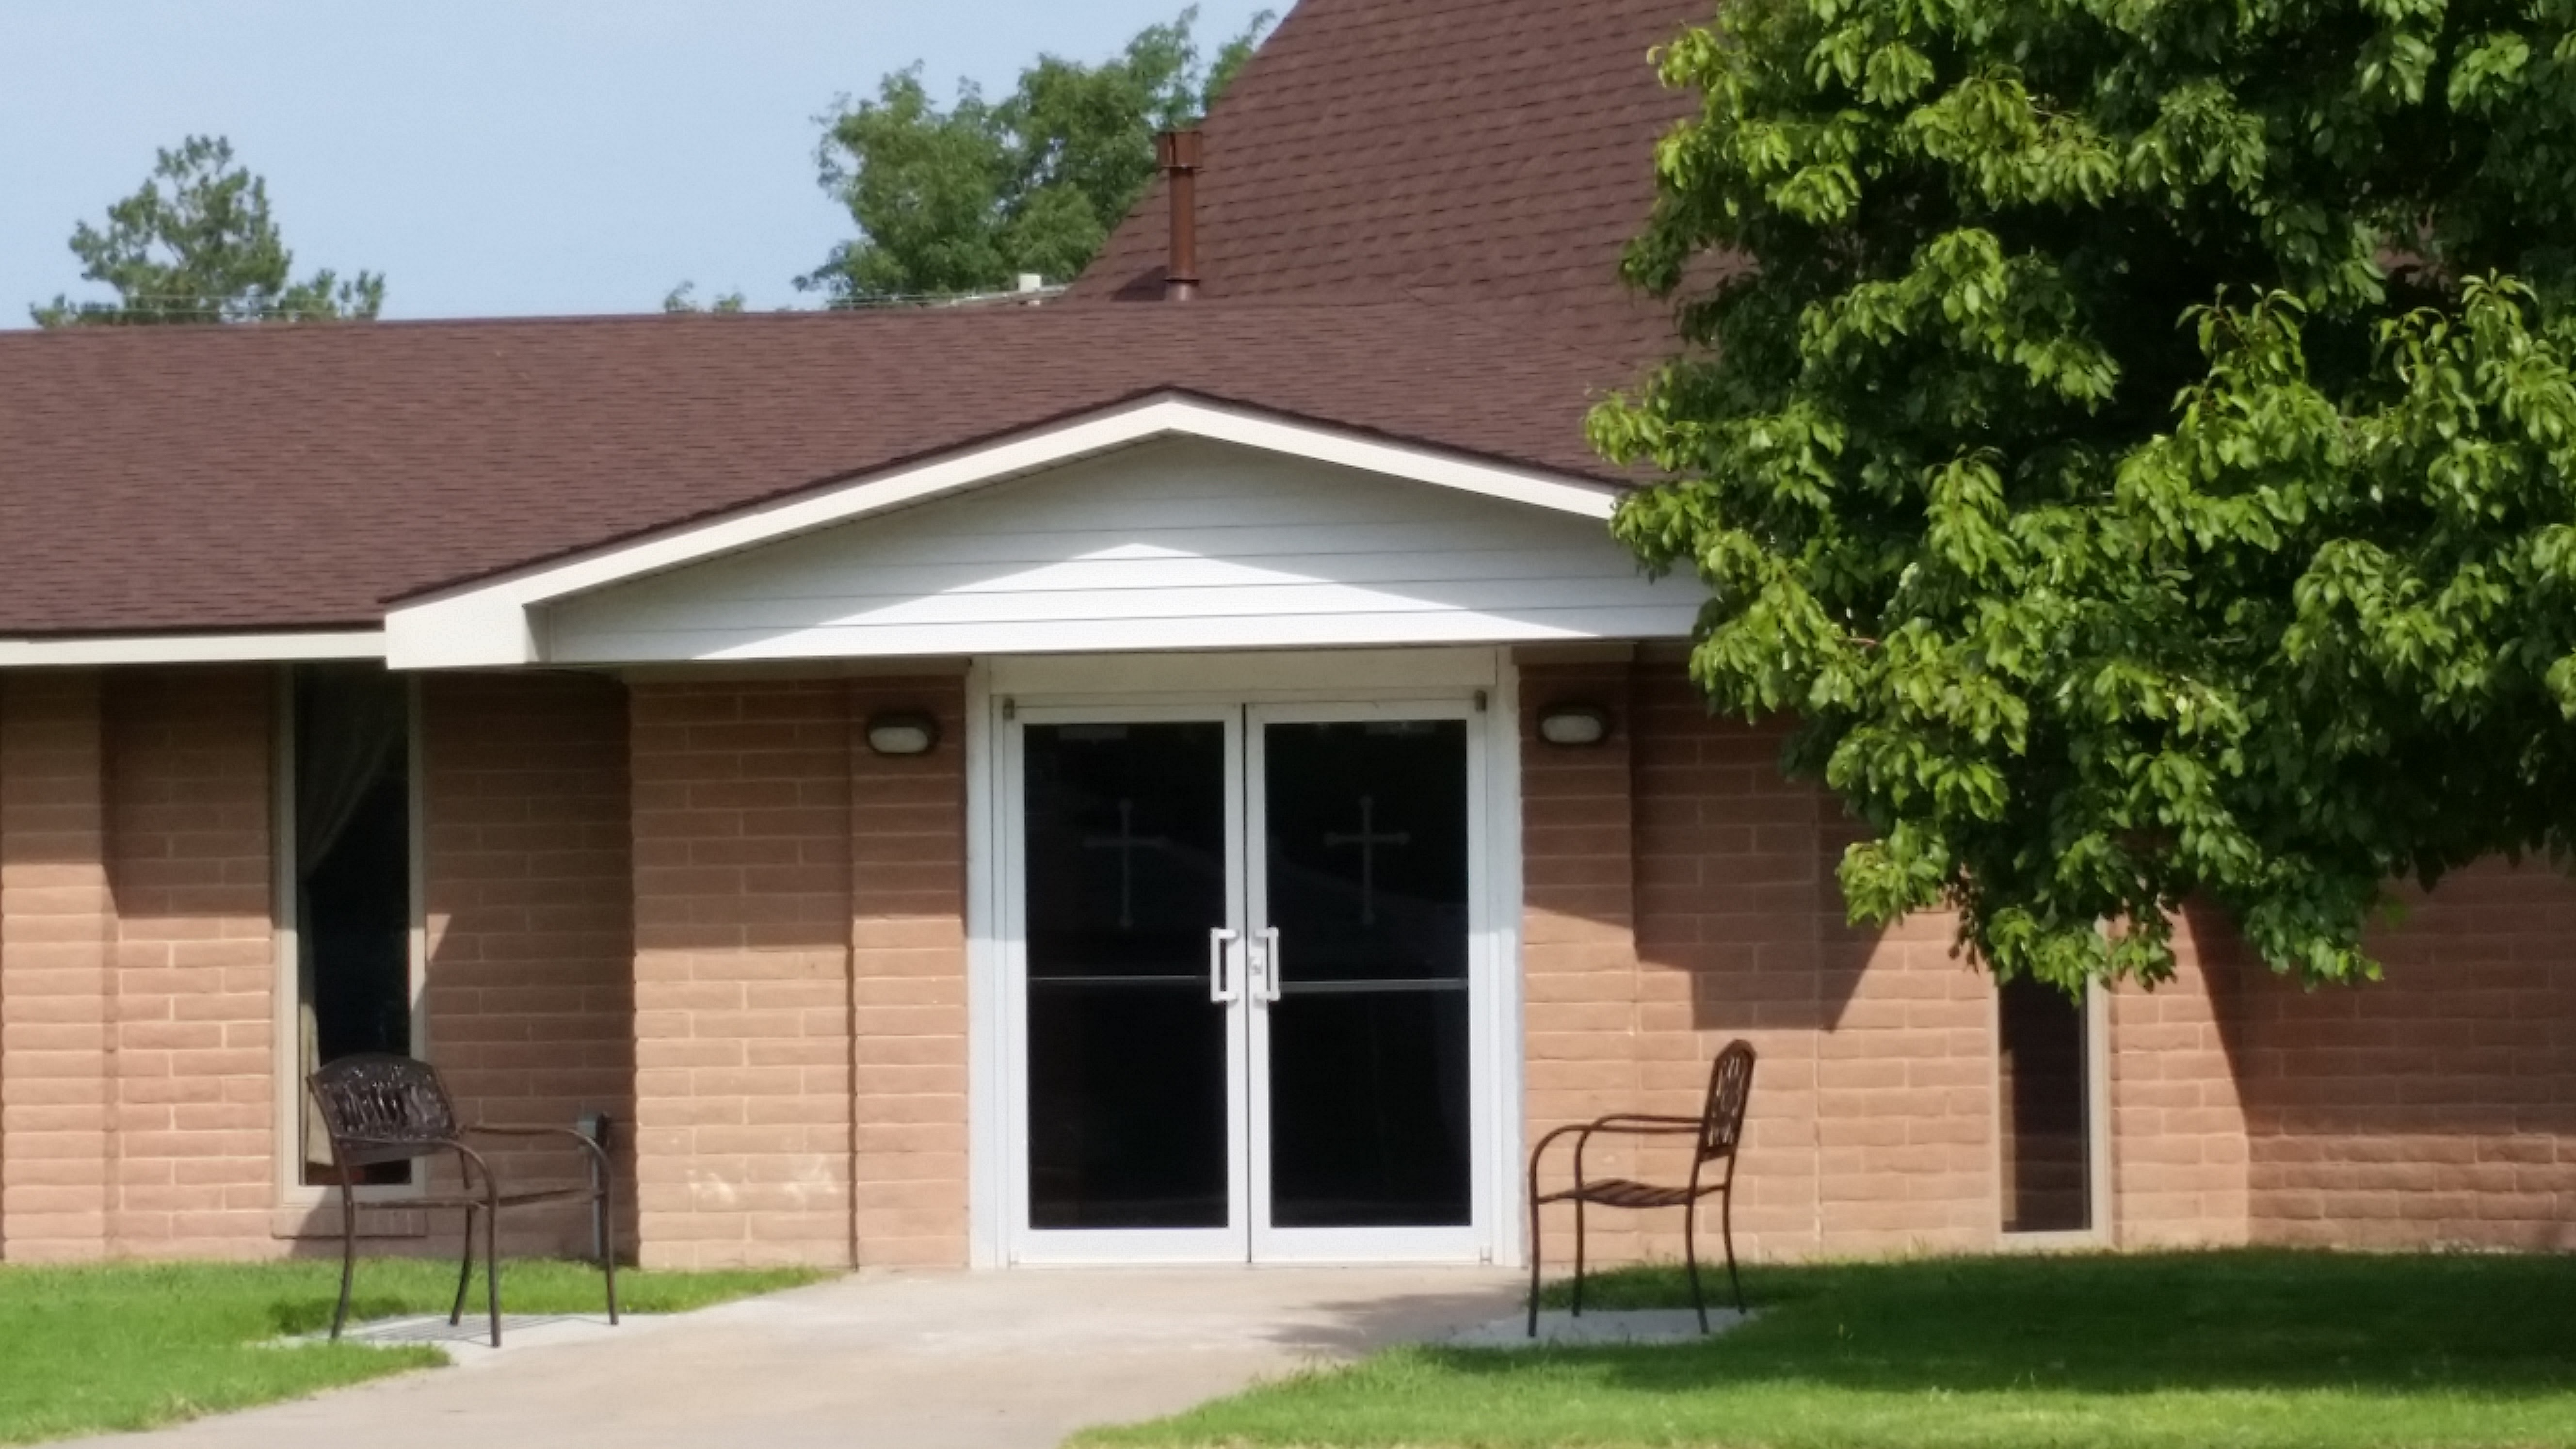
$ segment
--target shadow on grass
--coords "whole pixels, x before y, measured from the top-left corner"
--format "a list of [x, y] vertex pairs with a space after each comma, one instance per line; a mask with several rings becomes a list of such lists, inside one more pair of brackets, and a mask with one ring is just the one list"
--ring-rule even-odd
[[[2576, 1381], [2576, 1257], [2354, 1254], [2253, 1251], [1942, 1259], [1748, 1269], [1746, 1292], [1759, 1317], [1719, 1339], [1664, 1347], [1536, 1350], [1590, 1381], [1645, 1391], [1688, 1392], [1761, 1381], [1896, 1393], [2052, 1390], [2091, 1394], [2138, 1394], [2178, 1390], [2327, 1391], [2400, 1394], [2466, 1392], [2488, 1397], [2569, 1393]], [[1688, 1292], [1679, 1270], [1654, 1268], [1609, 1273], [1587, 1285], [1586, 1310], [1688, 1306]], [[1429, 1348], [1417, 1352], [1461, 1377], [1523, 1373], [1532, 1353]], [[1551, 1307], [1566, 1304], [1561, 1283], [1541, 1295]]]
[[[325, 1332], [333, 1319], [336, 1302], [336, 1287], [330, 1297], [281, 1299], [268, 1304], [266, 1311], [270, 1326], [278, 1336], [291, 1338]], [[374, 1320], [417, 1315], [429, 1311], [413, 1300], [386, 1295], [371, 1296], [360, 1291], [352, 1296], [348, 1322], [352, 1326]], [[479, 1305], [469, 1302], [469, 1310]]]

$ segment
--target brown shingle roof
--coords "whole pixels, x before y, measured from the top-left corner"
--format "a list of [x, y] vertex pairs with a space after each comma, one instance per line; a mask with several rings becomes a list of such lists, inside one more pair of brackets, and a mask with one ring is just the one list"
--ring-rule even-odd
[[1651, 198], [1651, 141], [1683, 108], [1653, 82], [1644, 53], [1701, 10], [1700, 0], [1304, 0], [1247, 68], [1210, 121], [1201, 196], [1203, 301], [1132, 306], [1119, 297], [1158, 295], [1165, 236], [1160, 192], [1144, 200], [1068, 298], [1042, 309], [0, 333], [0, 636], [373, 625], [387, 598], [623, 538], [1161, 389], [1185, 390], [1546, 468], [1607, 476], [1580, 436], [1584, 407], [1664, 346], [1660, 309], [1622, 294], [1612, 268]]
[[1554, 470], [1603, 475], [1578, 431], [1593, 360], [1448, 311], [1405, 303], [1331, 306], [1208, 302], [1177, 306], [262, 327], [73, 330], [0, 334], [0, 635], [373, 625], [386, 598], [619, 538], [1170, 387]]
[[[1614, 277], [1621, 246], [1642, 224], [1653, 196], [1653, 142], [1691, 107], [1656, 81], [1647, 52], [1711, 10], [1708, 0], [1304, 0], [1261, 48], [1208, 119], [1198, 194], [1199, 266], [1204, 296], [1403, 296], [1475, 306], [1553, 341], [1629, 362], [1661, 352], [1671, 332], [1663, 308], [1625, 294]], [[1167, 206], [1158, 184], [1123, 223], [1070, 295], [1075, 301], [1158, 297], [1167, 242]]]

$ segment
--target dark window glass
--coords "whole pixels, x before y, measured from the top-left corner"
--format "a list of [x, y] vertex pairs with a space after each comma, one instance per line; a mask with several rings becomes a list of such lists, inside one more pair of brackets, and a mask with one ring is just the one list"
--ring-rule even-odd
[[1026, 857], [1030, 1223], [1037, 1228], [1225, 1227], [1229, 1217], [1225, 1008], [1209, 999], [1208, 932], [1227, 923], [1225, 728], [1217, 722], [1026, 726], [1023, 736]]
[[2091, 1226], [2088, 1035], [2084, 1005], [2057, 986], [2023, 979], [1999, 987], [1999, 1069], [2004, 1232], [2081, 1231]]
[[[295, 675], [293, 736], [295, 860], [301, 1044], [306, 1069], [354, 1053], [412, 1051], [410, 973], [411, 851], [408, 694], [402, 681], [373, 666], [330, 665], [301, 667]], [[317, 1122], [306, 1121], [305, 1181], [338, 1182]], [[363, 1182], [406, 1181], [409, 1165], [397, 1163], [362, 1169]]]
[[1467, 769], [1463, 720], [1274, 724], [1264, 734], [1267, 923], [1279, 929], [1281, 999], [1269, 1007], [1272, 1222], [1283, 1227], [1460, 1225], [1470, 1221]]

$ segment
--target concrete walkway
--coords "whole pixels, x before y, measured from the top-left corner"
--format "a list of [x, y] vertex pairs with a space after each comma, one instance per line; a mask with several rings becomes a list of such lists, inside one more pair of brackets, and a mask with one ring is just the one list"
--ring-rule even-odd
[[1078, 1427], [1165, 1414], [1309, 1364], [1342, 1360], [1391, 1342], [1432, 1337], [1509, 1313], [1517, 1303], [1519, 1275], [1490, 1269], [1028, 1270], [974, 1274], [869, 1274], [570, 1340], [509, 1348], [476, 1361], [105, 1442], [122, 1449], [444, 1449], [478, 1445], [543, 1445], [550, 1449], [806, 1449], [1049, 1449]]

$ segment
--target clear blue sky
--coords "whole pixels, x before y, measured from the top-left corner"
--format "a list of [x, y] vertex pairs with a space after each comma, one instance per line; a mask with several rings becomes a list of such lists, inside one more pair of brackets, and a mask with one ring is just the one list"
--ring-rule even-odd
[[[321, 266], [386, 273], [389, 317], [644, 312], [685, 279], [703, 294], [740, 287], [756, 307], [798, 302], [790, 282], [850, 231], [849, 217], [815, 186], [816, 117], [842, 93], [870, 91], [882, 73], [920, 60], [939, 95], [963, 75], [998, 91], [1042, 51], [1095, 60], [1181, 8], [1181, 0], [449, 0], [403, 5], [312, 0], [0, 0], [0, 326], [27, 326], [26, 304], [63, 292], [97, 296], [64, 244], [74, 226], [141, 184], [157, 148], [193, 132], [229, 135], [241, 160], [262, 176], [300, 274]], [[1202, 0], [1198, 34], [1207, 53], [1265, 6], [1261, 0]]]

